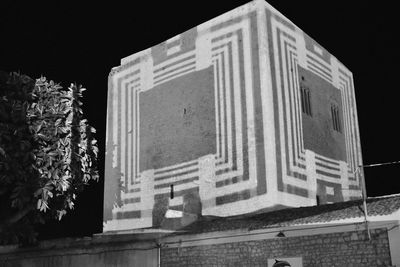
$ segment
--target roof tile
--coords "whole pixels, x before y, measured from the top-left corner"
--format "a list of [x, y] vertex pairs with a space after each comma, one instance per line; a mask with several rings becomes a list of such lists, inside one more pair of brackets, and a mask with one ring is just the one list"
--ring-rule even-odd
[[[341, 202], [317, 206], [294, 208], [290, 208], [261, 213], [227, 217], [204, 217], [192, 224], [184, 228], [182, 233], [200, 233], [231, 230], [242, 229], [254, 230], [259, 229], [277, 227], [283, 227], [316, 223], [328, 223], [334, 221], [353, 218], [364, 217], [362, 200], [352, 200], [354, 201]], [[368, 198], [367, 203], [368, 216], [377, 216], [388, 215], [400, 209], [400, 195], [390, 195], [381, 197]]]

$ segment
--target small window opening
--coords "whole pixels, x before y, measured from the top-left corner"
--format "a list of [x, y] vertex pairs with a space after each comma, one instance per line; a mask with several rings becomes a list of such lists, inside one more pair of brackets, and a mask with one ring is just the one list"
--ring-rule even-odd
[[170, 186], [170, 199], [173, 199], [174, 197], [174, 186], [172, 183]]
[[320, 198], [317, 194], [316, 196], [316, 205], [319, 206], [320, 204]]
[[301, 90], [301, 98], [302, 112], [310, 116], [312, 116], [311, 99], [311, 94], [309, 89], [305, 87], [301, 87], [300, 92]]
[[331, 106], [331, 114], [333, 129], [338, 132], [341, 133], [342, 131], [341, 126], [341, 122], [339, 114], [339, 109], [337, 105], [333, 104]]

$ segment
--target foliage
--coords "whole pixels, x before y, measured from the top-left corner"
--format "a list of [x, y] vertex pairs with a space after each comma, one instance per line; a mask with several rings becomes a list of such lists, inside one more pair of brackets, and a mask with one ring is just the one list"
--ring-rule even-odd
[[85, 89], [72, 83], [68, 90], [43, 77], [34, 81], [27, 76], [14, 73], [7, 75], [3, 73], [0, 77], [0, 243], [21, 242], [32, 242], [34, 238], [33, 224], [52, 218], [61, 219], [69, 210], [73, 209], [76, 198], [82, 191], [89, 180], [98, 180], [98, 176], [96, 164], [98, 149], [94, 136], [95, 129], [89, 125], [82, 112], [82, 93]]

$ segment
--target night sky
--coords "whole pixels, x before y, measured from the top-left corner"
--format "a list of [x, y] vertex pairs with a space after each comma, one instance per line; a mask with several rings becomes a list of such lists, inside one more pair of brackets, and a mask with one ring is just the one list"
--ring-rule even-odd
[[[134, 1], [125, 2], [109, 1], [97, 1], [91, 5], [73, 4], [69, 1], [54, 1], [50, 4], [38, 3], [43, 1], [30, 1], [25, 4], [3, 0], [0, 4], [0, 71], [18, 71], [33, 78], [37, 78], [43, 75], [67, 87], [72, 81], [86, 86], [84, 111], [91, 125], [96, 128], [100, 151], [100, 168], [101, 180], [97, 183], [93, 183], [80, 197], [74, 212], [70, 213], [61, 223], [50, 223], [40, 228], [40, 238], [50, 238], [68, 236], [85, 236], [102, 232], [103, 186], [107, 83], [108, 74], [112, 67], [118, 66], [121, 58], [148, 48], [232, 9], [248, 2], [239, 0], [167, 1], [144, 1], [139, 5]], [[398, 43], [399, 28], [397, 9], [393, 4], [387, 5], [357, 4], [350, 1], [309, 1], [272, 0], [267, 1], [336, 57], [353, 72], [364, 165], [368, 164], [400, 160], [399, 150], [400, 146], [398, 124], [400, 90], [397, 79], [400, 77]], [[365, 169], [368, 196], [373, 196], [400, 193], [400, 184], [397, 180], [400, 169], [400, 164]]]

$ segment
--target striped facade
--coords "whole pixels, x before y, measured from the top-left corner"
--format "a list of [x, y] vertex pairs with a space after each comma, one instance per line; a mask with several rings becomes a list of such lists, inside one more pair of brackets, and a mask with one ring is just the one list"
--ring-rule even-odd
[[[362, 162], [352, 73], [334, 57], [267, 3], [262, 1], [253, 1], [174, 37], [158, 45], [120, 60], [122, 65], [113, 69], [109, 75], [104, 211], [104, 232], [159, 226], [167, 209], [180, 210], [188, 214], [230, 216], [271, 208], [315, 205], [318, 199], [323, 202], [338, 202], [360, 197], [359, 179], [354, 172]], [[310, 115], [304, 113], [304, 101], [301, 88], [309, 89]]]

